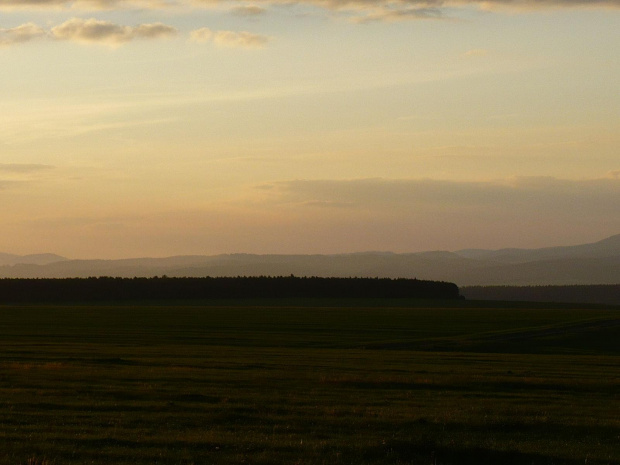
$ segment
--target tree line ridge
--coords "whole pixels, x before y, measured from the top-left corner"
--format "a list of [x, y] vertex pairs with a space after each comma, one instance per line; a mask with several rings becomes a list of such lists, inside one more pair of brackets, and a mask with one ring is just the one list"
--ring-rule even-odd
[[130, 278], [100, 277], [52, 279], [0, 279], [0, 303], [35, 302], [78, 302], [152, 300], [243, 299], [270, 298], [402, 298], [425, 299], [460, 299], [459, 289], [456, 284], [445, 282], [398, 278], [350, 278], [298, 277], [286, 276], [176, 278], [172, 277]]

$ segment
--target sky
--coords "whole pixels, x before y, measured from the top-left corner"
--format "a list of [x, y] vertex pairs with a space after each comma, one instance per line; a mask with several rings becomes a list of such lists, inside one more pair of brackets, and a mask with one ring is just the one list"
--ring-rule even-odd
[[252, 0], [0, 0], [0, 252], [20, 254], [51, 252], [74, 258], [111, 258], [232, 253], [332, 254], [365, 251], [410, 252], [469, 248], [538, 247], [593, 242], [620, 232], [620, 0]]

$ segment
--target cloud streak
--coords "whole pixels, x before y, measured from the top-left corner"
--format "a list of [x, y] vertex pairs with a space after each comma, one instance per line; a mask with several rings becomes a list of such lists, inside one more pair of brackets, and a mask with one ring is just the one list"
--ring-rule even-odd
[[89, 19], [72, 18], [60, 25], [52, 28], [51, 32], [54, 38], [61, 40], [65, 40], [86, 43], [100, 43], [115, 46], [137, 39], [153, 39], [168, 38], [177, 34], [177, 30], [173, 27], [161, 23], [143, 24], [133, 27], [120, 25], [106, 21], [97, 20], [93, 18]]
[[192, 41], [196, 42], [201, 43], [209, 42], [213, 37], [213, 32], [208, 28], [204, 27], [199, 29], [191, 31], [190, 36]]
[[[441, 249], [455, 250], [467, 247], [536, 247], [552, 244], [585, 242], [584, 238], [600, 238], [620, 232], [620, 217], [616, 214], [620, 197], [620, 179], [567, 180], [543, 177], [539, 178], [516, 178], [484, 182], [463, 182], [427, 179], [290, 180], [257, 186], [247, 196], [221, 203], [206, 204], [200, 208], [165, 211], [141, 207], [140, 216], [121, 208], [116, 217], [110, 217], [106, 210], [94, 210], [92, 219], [84, 218], [83, 211], [55, 216], [46, 210], [37, 216], [21, 214], [23, 224], [3, 233], [3, 240], [17, 243], [20, 236], [34, 236], [43, 229], [46, 233], [37, 240], [37, 247], [50, 248], [65, 255], [96, 255], [117, 256], [195, 254], [197, 249], [210, 253], [242, 252], [265, 253], [336, 253], [370, 250], [389, 250], [400, 252]], [[0, 189], [5, 188], [7, 195], [20, 186], [0, 179]]]
[[208, 28], [201, 28], [190, 32], [190, 36], [192, 41], [200, 43], [212, 42], [216, 45], [221, 47], [255, 49], [264, 47], [269, 42], [270, 37], [245, 31], [235, 32], [237, 31], [212, 31]]
[[[35, 10], [48, 9], [71, 10], [84, 10], [88, 11], [97, 10], [111, 10], [125, 8], [141, 8], [154, 9], [164, 8], [171, 3], [164, 0], [0, 0], [0, 9], [11, 10]], [[176, 2], [180, 4], [184, 2]]]
[[[620, 179], [608, 176], [600, 179], [570, 180], [547, 177], [522, 177], [486, 182], [470, 182], [423, 179], [292, 180], [257, 186], [253, 196], [261, 198], [265, 208], [298, 221], [308, 221], [308, 226], [316, 235], [320, 229], [325, 235], [324, 242], [329, 243], [331, 237], [346, 237], [349, 242], [340, 244], [341, 248], [353, 246], [359, 250], [372, 250], [377, 247], [396, 251], [429, 250], [440, 248], [482, 246], [530, 246], [551, 235], [562, 241], [570, 242], [579, 237], [599, 237], [603, 234], [616, 234], [620, 229], [620, 218], [617, 214], [617, 206], [620, 202]], [[312, 241], [309, 233], [305, 240]]]
[[454, 209], [502, 210], [508, 212], [526, 208], [552, 212], [567, 211], [602, 211], [613, 212], [620, 201], [620, 177], [609, 176], [604, 178], [588, 180], [565, 180], [548, 177], [521, 177], [498, 181], [480, 182], [464, 182], [423, 179], [380, 179], [332, 180], [296, 180], [256, 186], [268, 194], [266, 198], [277, 203], [309, 207], [320, 205], [322, 207], [347, 205], [362, 209], [378, 210], [377, 212], [424, 209], [437, 207]]
[[405, 7], [401, 8], [377, 7], [366, 13], [365, 10], [362, 10], [363, 14], [354, 16], [350, 19], [355, 23], [384, 22], [394, 22], [414, 20], [433, 19], [442, 19], [443, 15], [441, 9], [437, 7]]
[[16, 27], [7, 29], [0, 29], [0, 46], [9, 46], [32, 41], [44, 37], [46, 34], [45, 30], [33, 23], [27, 23]]
[[45, 179], [44, 173], [55, 168], [54, 166], [50, 165], [42, 164], [0, 163], [0, 191], [5, 191], [23, 186], [26, 186], [35, 182]]
[[261, 7], [256, 5], [243, 5], [232, 8], [231, 12], [236, 16], [249, 17], [254, 17], [262, 15], [267, 12], [266, 8]]
[[[11, 29], [0, 29], [0, 46], [11, 46], [41, 38], [87, 44], [101, 44], [116, 47], [135, 40], [151, 40], [172, 38], [180, 33], [175, 27], [161, 23], [141, 24], [134, 26], [127, 26], [93, 18], [88, 19], [72, 18], [54, 27], [47, 31], [33, 23], [27, 23]], [[227, 30], [213, 31], [208, 28], [204, 27], [189, 32], [190, 41], [201, 43], [212, 42], [219, 47], [254, 49], [262, 48], [270, 41], [270, 37], [245, 31], [233, 31]]]
[[219, 31], [215, 33], [213, 40], [216, 45], [227, 47], [240, 48], [261, 48], [265, 46], [270, 39], [266, 36], [245, 31], [238, 32], [232, 31]]
[[72, 18], [57, 26], [53, 27], [48, 31], [33, 23], [26, 23], [16, 27], [7, 29], [0, 29], [0, 47], [8, 47], [40, 39], [51, 39], [65, 41], [79, 42], [89, 44], [102, 44], [117, 46], [138, 39], [161, 39], [170, 38], [178, 34], [177, 28], [160, 23], [142, 24], [132, 27], [95, 19]]
[[0, 163], [0, 172], [9, 173], [21, 173], [19, 174], [27, 173], [31, 173], [49, 170], [55, 168], [51, 165], [39, 164], [6, 164]]
[[337, 11], [348, 11], [352, 13], [354, 22], [415, 20], [441, 17], [443, 8], [474, 8], [486, 10], [508, 9], [513, 10], [529, 10], [559, 8], [620, 8], [620, 0], [254, 0], [250, 1], [238, 0], [221, 1], [215, 0], [0, 0], [0, 10], [33, 10], [52, 9], [88, 11], [130, 9], [175, 9], [200, 8], [218, 8], [224, 5], [229, 6], [232, 13], [244, 16], [254, 16], [263, 14], [266, 8], [273, 5], [302, 5]]

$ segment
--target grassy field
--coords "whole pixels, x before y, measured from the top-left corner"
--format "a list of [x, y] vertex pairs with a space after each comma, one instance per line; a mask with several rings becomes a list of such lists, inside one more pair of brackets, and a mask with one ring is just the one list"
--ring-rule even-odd
[[294, 464], [620, 464], [620, 310], [600, 308], [563, 308], [559, 306], [480, 308], [470, 302], [450, 308], [410, 308], [406, 302], [293, 303], [281, 307], [257, 302], [224, 305], [44, 306], [0, 306], [0, 464]]

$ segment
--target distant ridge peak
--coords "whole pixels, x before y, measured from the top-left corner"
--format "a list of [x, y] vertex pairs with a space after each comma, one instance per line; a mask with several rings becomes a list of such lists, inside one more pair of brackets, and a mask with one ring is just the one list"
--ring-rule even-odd
[[46, 265], [52, 263], [69, 260], [65, 257], [51, 253], [47, 253], [23, 255], [19, 255], [3, 253], [0, 253], [0, 266], [14, 265], [18, 265], [22, 264], [27, 265]]
[[616, 234], [616, 235], [611, 236], [601, 240], [595, 243], [596, 244], [612, 243], [617, 244], [615, 243], [620, 244], [620, 234]]

